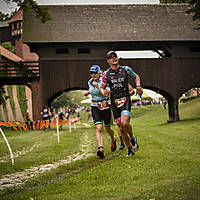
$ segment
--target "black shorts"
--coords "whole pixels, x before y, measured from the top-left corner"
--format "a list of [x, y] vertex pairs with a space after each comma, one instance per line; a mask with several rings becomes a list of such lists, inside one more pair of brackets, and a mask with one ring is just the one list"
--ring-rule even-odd
[[122, 114], [123, 116], [123, 113], [126, 114], [130, 115], [131, 106], [131, 102], [130, 97], [127, 97], [126, 101], [123, 106], [122, 106], [118, 108], [115, 103], [113, 99], [111, 102], [111, 105], [115, 121], [121, 117]]
[[100, 124], [102, 124], [104, 121], [105, 126], [110, 126], [111, 124], [111, 109], [109, 105], [109, 109], [101, 110], [97, 107], [93, 106], [92, 107], [92, 114], [93, 120], [95, 125]]

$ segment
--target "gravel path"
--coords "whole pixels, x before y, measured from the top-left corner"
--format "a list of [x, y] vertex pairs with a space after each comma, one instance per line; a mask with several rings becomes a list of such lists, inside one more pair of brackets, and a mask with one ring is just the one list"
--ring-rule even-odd
[[82, 137], [83, 137], [81, 141], [82, 141], [80, 145], [80, 152], [79, 152], [67, 157], [67, 159], [57, 161], [57, 162], [46, 164], [34, 167], [29, 168], [22, 171], [11, 174], [3, 175], [0, 178], [0, 190], [5, 189], [3, 188], [8, 188], [21, 185], [23, 184], [31, 178], [36, 176], [37, 175], [58, 167], [62, 165], [65, 165], [77, 160], [85, 159], [91, 156], [93, 156], [93, 154], [89, 153], [91, 145], [92, 145], [90, 141], [88, 140], [88, 136], [87, 132], [85, 132]]

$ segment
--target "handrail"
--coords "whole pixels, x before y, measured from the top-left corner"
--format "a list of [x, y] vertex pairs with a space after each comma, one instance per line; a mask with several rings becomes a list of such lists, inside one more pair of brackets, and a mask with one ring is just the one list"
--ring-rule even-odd
[[12, 79], [14, 80], [18, 79], [20, 81], [21, 78], [23, 81], [26, 80], [29, 82], [39, 80], [40, 74], [40, 66], [38, 61], [29, 61], [13, 63], [9, 62], [2, 62], [1, 60], [0, 65], [0, 79], [2, 83], [4, 80], [11, 81], [12, 83]]

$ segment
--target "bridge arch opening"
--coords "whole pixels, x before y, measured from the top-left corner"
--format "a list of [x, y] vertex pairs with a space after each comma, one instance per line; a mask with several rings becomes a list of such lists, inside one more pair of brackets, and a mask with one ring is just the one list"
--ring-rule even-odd
[[167, 100], [168, 108], [169, 119], [168, 122], [180, 121], [179, 114], [178, 99], [174, 99], [171, 95], [162, 89], [151, 86], [145, 86], [144, 84], [143, 88], [152, 90], [158, 93], [159, 94], [160, 94]]
[[135, 51], [131, 50], [129, 51], [116, 51], [116, 52], [119, 57], [119, 58], [126, 59], [135, 58], [133, 59], [138, 58], [158, 58], [160, 57], [158, 53], [152, 50], [142, 50], [138, 51], [140, 50]]
[[[200, 101], [200, 87], [198, 86], [197, 86], [189, 89], [183, 93], [182, 92], [182, 96], [179, 98], [180, 108], [180, 115], [182, 119], [183, 120], [200, 119], [200, 113], [196, 111], [199, 110], [198, 102]], [[184, 115], [184, 110], [189, 110], [189, 115]]]
[[[85, 90], [82, 88], [77, 87], [75, 88], [65, 89], [64, 91], [60, 91], [48, 99], [48, 105], [50, 109], [51, 107], [51, 111], [53, 114], [58, 113], [61, 111], [65, 113], [69, 109], [73, 111], [73, 114], [75, 114], [77, 110], [85, 110], [86, 108], [86, 106], [82, 104], [81, 103], [82, 100], [85, 99], [83, 94], [86, 89]], [[90, 106], [91, 105], [87, 106], [90, 107]]]
[[[81, 94], [82, 92], [82, 99], [84, 98], [83, 94], [83, 92], [88, 89], [86, 88], [74, 87], [76, 88], [69, 88], [62, 91], [59, 91], [52, 96], [48, 99], [48, 106], [51, 106], [54, 102], [57, 99], [61, 97], [65, 97], [69, 99], [70, 99], [70, 95], [75, 96], [73, 95]], [[79, 99], [81, 99], [81, 95], [79, 95], [78, 98]]]

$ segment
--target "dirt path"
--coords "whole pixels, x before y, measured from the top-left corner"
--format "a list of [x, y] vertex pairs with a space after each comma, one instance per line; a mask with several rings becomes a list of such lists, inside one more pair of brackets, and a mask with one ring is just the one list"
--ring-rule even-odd
[[0, 190], [5, 189], [3, 188], [8, 188], [21, 185], [25, 183], [27, 181], [39, 174], [43, 173], [52, 169], [54, 169], [62, 165], [65, 165], [77, 160], [85, 159], [91, 156], [93, 156], [93, 154], [89, 153], [90, 151], [91, 143], [88, 138], [88, 134], [86, 131], [82, 136], [80, 147], [80, 151], [78, 153], [71, 155], [68, 156], [67, 159], [57, 161], [57, 162], [47, 164], [29, 168], [22, 171], [11, 174], [9, 174], [1, 176], [0, 181]]
[[[39, 147], [41, 145], [37, 144], [35, 144], [30, 148], [24, 148], [20, 151], [17, 151], [13, 153], [13, 157], [16, 158], [20, 157], [24, 155], [25, 155], [30, 152], [34, 149]], [[10, 162], [10, 156], [6, 155], [2, 157], [0, 157], [0, 163]]]

